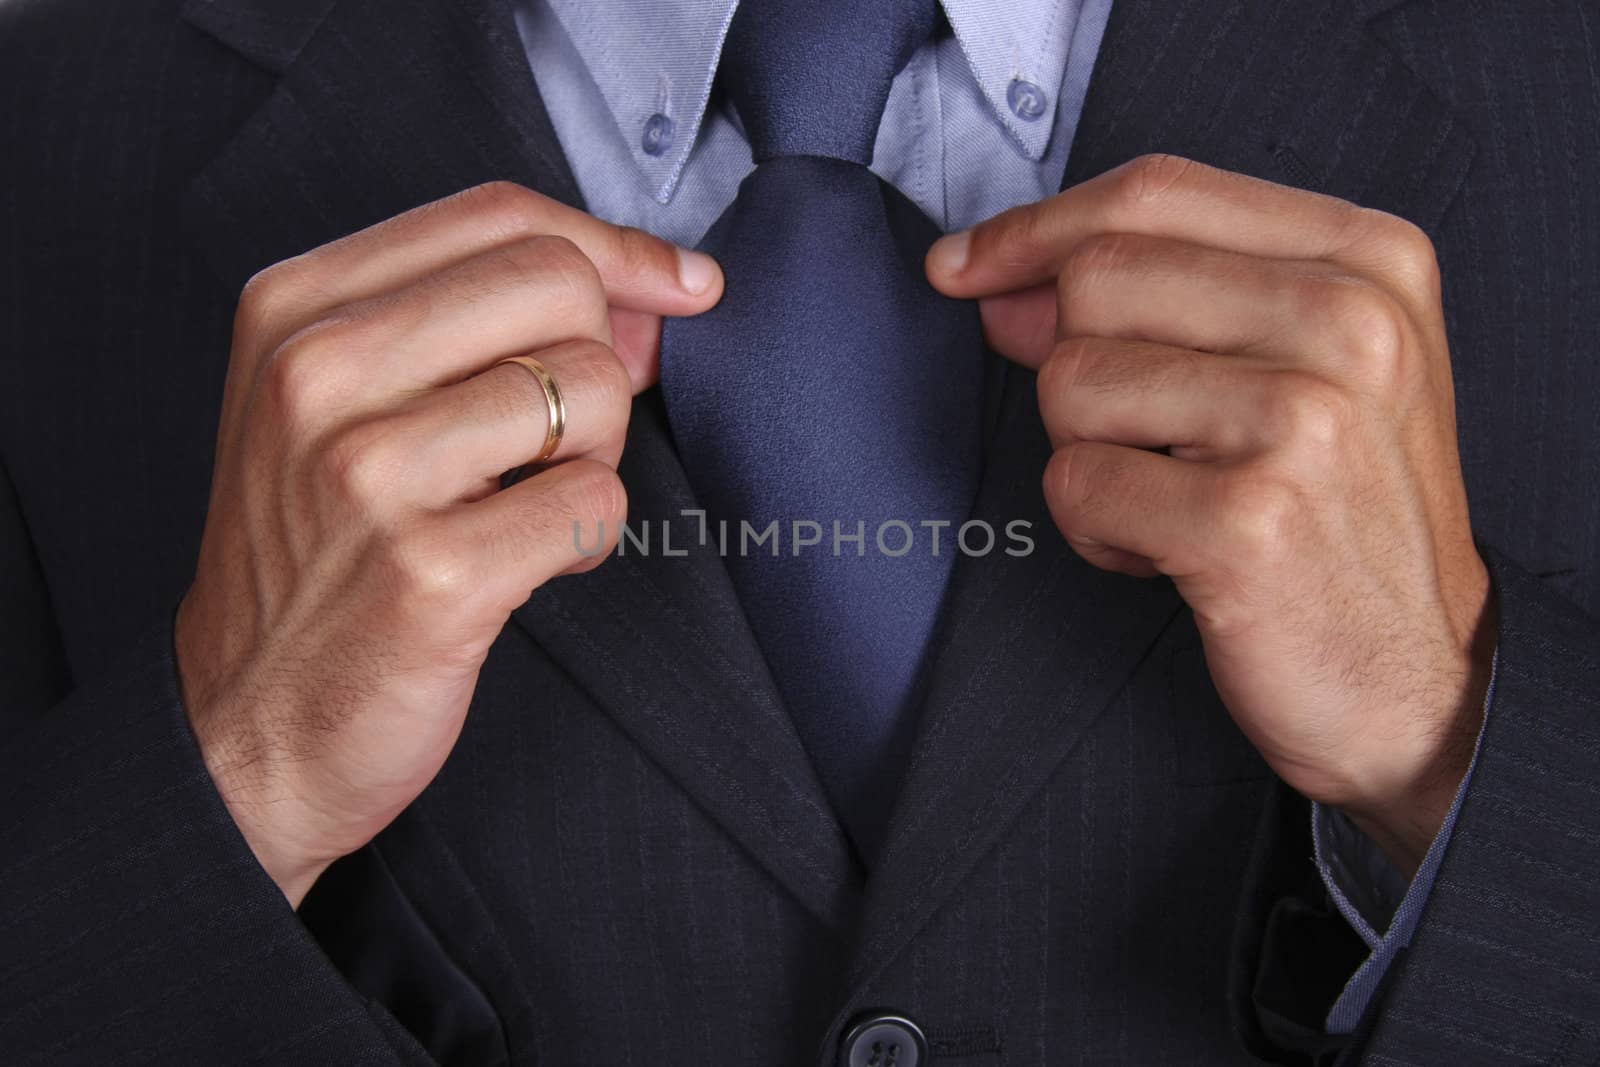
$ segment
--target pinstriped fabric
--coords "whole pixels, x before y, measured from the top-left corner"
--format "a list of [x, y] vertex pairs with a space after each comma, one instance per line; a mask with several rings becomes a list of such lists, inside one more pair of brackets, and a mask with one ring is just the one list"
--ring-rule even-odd
[[[159, 650], [144, 649], [134, 670], [118, 671], [118, 681], [56, 707], [44, 725], [7, 753], [6, 826], [0, 834], [0, 943], [6, 950], [0, 970], [0, 1038], [10, 1063], [32, 1065], [103, 1061], [113, 1047], [121, 1063], [179, 1062], [205, 1048], [238, 1062], [271, 1063], [310, 1058], [368, 1064], [397, 1062], [358, 994], [341, 981], [249, 855], [217, 797], [186, 731], [168, 721], [177, 709], [171, 661]], [[182, 936], [141, 936], [174, 898], [186, 901]], [[93, 766], [95, 777], [74, 776], [75, 789], [61, 790], [48, 785], [72, 764]], [[129, 1020], [161, 1017], [163, 1026], [128, 1042]], [[63, 810], [82, 809], [70, 833], [61, 834]], [[110, 998], [122, 1007], [118, 1014], [83, 1010]], [[296, 981], [263, 985], [263, 974], [289, 972]], [[210, 1011], [190, 1011], [197, 1001], [213, 1004]], [[119, 718], [106, 715], [102, 700], [118, 710]], [[283, 1018], [299, 1018], [300, 1025], [283, 1027]]]
[[1194, 649], [1197, 637], [1187, 621], [1175, 622], [1149, 653], [1149, 664], [1113, 702], [1046, 786], [919, 934], [906, 958], [881, 976], [874, 991], [884, 1003], [906, 1005], [916, 1017], [944, 1021], [977, 1045], [989, 1041], [995, 1048], [953, 1061], [964, 1064], [1222, 1064], [1240, 1062], [1226, 1002], [1227, 945], [1237, 901], [1237, 876], [1246, 859], [1268, 772], [1243, 741], [1211, 719], [1226, 714], [1205, 692], [1188, 692], [1184, 712], [1207, 720], [1221, 768], [1209, 779], [1187, 764], [1186, 741], [1200, 732], [1178, 726], [1170, 699], [1170, 665]]
[[[1483, 527], [1486, 536], [1589, 611], [1600, 610], [1600, 585], [1591, 578], [1600, 555], [1600, 502], [1593, 493], [1572, 494], [1571, 442], [1592, 438], [1596, 428], [1589, 391], [1569, 387], [1591, 373], [1596, 342], [1590, 302], [1600, 254], [1590, 197], [1600, 134], [1593, 117], [1600, 100], [1600, 14], [1591, 5], [1542, 1], [1514, 9], [1482, 3], [1419, 6], [1397, 10], [1382, 28], [1408, 65], [1425, 73], [1462, 113], [1478, 116], [1478, 136], [1485, 165], [1451, 213], [1441, 240], [1473, 261], [1501, 263], [1520, 283], [1506, 286], [1487, 273], [1468, 274], [1446, 294], [1446, 312], [1454, 333], [1463, 462], [1474, 505], [1497, 528]], [[1496, 443], [1508, 429], [1517, 434], [1525, 456], [1514, 479], [1505, 478]], [[1549, 60], [1528, 65], [1509, 61], [1511, 49], [1536, 49]], [[1474, 66], [1478, 77], [1449, 79], [1444, 74]], [[1499, 206], [1513, 196], [1521, 203], [1516, 213]], [[1456, 32], [1442, 32], [1446, 15]]]
[[[1600, 584], [1593, 579], [1600, 546], [1600, 506], [1591, 492], [1570, 498], [1572, 442], [1594, 440], [1593, 388], [1572, 388], [1592, 375], [1598, 339], [1592, 305], [1600, 255], [1591, 195], [1600, 131], [1593, 117], [1600, 98], [1597, 40], [1600, 16], [1591, 5], [1550, 0], [1512, 9], [1480, 2], [1420, 5], [1394, 12], [1383, 29], [1405, 61], [1434, 80], [1461, 111], [1479, 116], [1478, 135], [1494, 179], [1470, 184], [1448, 218], [1443, 240], [1482, 261], [1501, 262], [1522, 284], [1500, 285], [1482, 273], [1445, 299], [1455, 340], [1463, 460], [1476, 512], [1516, 518], [1489, 536], [1545, 580], [1508, 574], [1501, 581], [1503, 661], [1509, 688], [1495, 698], [1497, 721], [1484, 741], [1489, 773], [1467, 796], [1471, 807], [1433, 894], [1429, 916], [1392, 988], [1393, 1009], [1378, 1020], [1372, 1040], [1375, 1063], [1438, 1063], [1441, 1034], [1449, 1034], [1454, 1055], [1468, 1062], [1588, 1062], [1600, 1037], [1600, 930], [1593, 892], [1593, 861], [1600, 843], [1595, 767], [1600, 765], [1600, 711], [1595, 698], [1597, 643], [1591, 622], [1562, 609], [1549, 592], [1557, 589], [1591, 611], [1600, 606]], [[1504, 478], [1505, 459], [1493, 446], [1508, 430], [1521, 440], [1517, 477]], [[1480, 77], [1440, 81], [1472, 56]], [[1553, 61], [1522, 65], [1506, 58], [1534, 48]], [[1514, 214], [1496, 207], [1501, 196], [1517, 196], [1524, 207]], [[1439, 32], [1445, 8], [1464, 34]], [[1419, 997], [1423, 988], [1445, 990], [1446, 996]], [[1486, 972], [1504, 976], [1499, 982], [1473, 980]]]
[[[813, 1045], [832, 1007], [845, 938], [817, 920], [744, 853], [566, 677], [524, 635], [511, 630], [496, 648], [473, 712], [473, 729], [419, 809], [447, 837], [470, 879], [500, 919], [507, 952], [528, 991], [534, 1053], [551, 1062], [659, 1063], [663, 1050], [675, 1050], [676, 1063], [697, 1048], [735, 1047], [772, 1054]], [[543, 686], [538, 715], [528, 713], [527, 678], [538, 678]]]
[[[70, 682], [58, 642], [51, 640], [39, 641], [38, 620], [51, 618], [49, 597], [29, 535], [8, 476], [0, 466], [0, 522], [5, 524], [0, 540], [0, 601], [15, 607], [9, 612], [0, 615], [0, 677], [6, 679], [7, 698], [32, 709], [34, 714], [51, 705]], [[15, 715], [0, 719], [0, 745], [8, 733], [20, 729], [32, 716]]]
[[[1252, 984], [1289, 950], [1266, 935], [1268, 913], [1311, 875], [1304, 824], [1228, 720], [1204, 674], [1192, 625], [1169, 594], [1096, 576], [1044, 551], [1022, 582], [980, 566], [962, 579], [941, 704], [933, 709], [894, 870], [864, 885], [842, 850], [715, 568], [603, 569], [533, 600], [495, 646], [461, 744], [437, 781], [345, 876], [321, 917], [303, 924], [281, 907], [217, 804], [183, 724], [160, 645], [199, 537], [234, 291], [252, 268], [472, 182], [507, 176], [574, 199], [551, 134], [492, 5], [278, 4], [274, 26], [258, 27], [242, 0], [198, 5], [195, 29], [166, 1], [5, 0], [0, 28], [0, 452], [11, 487], [0, 535], [36, 595], [0, 600], [5, 658], [69, 665], [78, 693], [49, 671], [4, 691], [0, 752], [0, 1047], [7, 1062], [689, 1064], [720, 1060], [831, 1065], [840, 1020], [870, 1006], [903, 1009], [926, 1026], [941, 1064], [1242, 1065], [1267, 1048]], [[1570, 605], [1600, 608], [1600, 461], [1594, 417], [1600, 207], [1590, 175], [1600, 155], [1594, 9], [1558, 0], [1372, 0], [1370, 30], [1336, 0], [1118, 1], [1071, 166], [1079, 179], [1146, 150], [1167, 149], [1399, 211], [1430, 228], [1440, 250], [1458, 381], [1463, 454], [1478, 530], [1541, 578], [1497, 562], [1505, 630], [1495, 716], [1436, 896], [1348, 1061], [1390, 1064], [1590, 1063], [1596, 1058], [1596, 775], [1600, 627]], [[433, 948], [408, 985], [379, 988], [361, 969], [358, 919], [387, 944], [414, 936]], [[673, 505], [671, 448], [647, 433], [629, 450], [661, 509]], [[1037, 461], [1022, 421], [1028, 381], [1014, 374], [997, 442], [1020, 465]]]
[[1485, 738], [1484, 780], [1475, 780], [1455, 839], [1430, 901], [1428, 917], [1391, 985], [1388, 1009], [1377, 1018], [1370, 1045], [1376, 1062], [1434, 1064], [1445, 1051], [1458, 1062], [1583, 1063], [1593, 1058], [1600, 1035], [1600, 925], [1596, 917], [1593, 858], [1600, 845], [1600, 792], [1593, 773], [1600, 756], [1600, 704], [1595, 697], [1600, 670], [1592, 619], [1560, 606], [1536, 578], [1502, 569], [1498, 574], [1504, 619], [1501, 646], [1507, 666], [1499, 683], [1508, 687], [1496, 706], [1508, 711]]

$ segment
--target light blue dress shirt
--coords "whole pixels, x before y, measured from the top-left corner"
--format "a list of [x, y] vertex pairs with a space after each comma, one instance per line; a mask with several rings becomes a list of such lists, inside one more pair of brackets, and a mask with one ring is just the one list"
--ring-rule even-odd
[[[732, 108], [710, 106], [712, 82], [735, 0], [521, 0], [516, 17], [541, 93], [591, 213], [693, 247], [733, 199], [740, 183], [754, 165]], [[944, 9], [955, 34], [919, 49], [892, 85], [871, 168], [948, 230], [969, 225], [1018, 204], [1040, 200], [1059, 191], [1112, 0], [946, 0]]]
[[[515, 19], [551, 121], [591, 213], [614, 223], [635, 226], [692, 248], [734, 199], [740, 183], [754, 166], [733, 109], [713, 106], [712, 88], [723, 41], [739, 0], [518, 0]], [[894, 81], [874, 149], [872, 169], [948, 230], [966, 227], [1011, 207], [1048, 198], [1059, 191], [1113, 0], [942, 0], [953, 34], [921, 47]], [[1398, 952], [1410, 942], [1443, 856], [1466, 782], [1444, 827], [1410, 884], [1341, 813], [1312, 805], [1317, 866], [1336, 906], [1373, 951], [1346, 986], [1326, 1021], [1331, 1033], [1350, 1033]]]

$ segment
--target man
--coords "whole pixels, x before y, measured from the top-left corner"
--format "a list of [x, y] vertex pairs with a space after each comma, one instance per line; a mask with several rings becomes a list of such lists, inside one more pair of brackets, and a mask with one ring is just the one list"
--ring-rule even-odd
[[6, 823], [0, 831], [0, 1045], [10, 1063], [108, 1063], [1581, 1064], [1600, 1058], [1598, 893], [1600, 515], [1594, 508], [1600, 53], [1588, 4], [1389, 2], [808, 4], [179, 0], [8, 0], [0, 11], [8, 195], [0, 217], [0, 521]]

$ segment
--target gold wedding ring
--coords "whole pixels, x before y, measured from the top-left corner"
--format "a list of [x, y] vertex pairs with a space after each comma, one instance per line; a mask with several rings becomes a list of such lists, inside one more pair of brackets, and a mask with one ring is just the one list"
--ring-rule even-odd
[[553, 456], [558, 449], [564, 432], [566, 415], [564, 399], [555, 378], [541, 362], [531, 356], [515, 356], [500, 361], [500, 363], [512, 363], [523, 367], [534, 376], [542, 388], [548, 409], [548, 421], [545, 441], [540, 451], [529, 463], [538, 465]]

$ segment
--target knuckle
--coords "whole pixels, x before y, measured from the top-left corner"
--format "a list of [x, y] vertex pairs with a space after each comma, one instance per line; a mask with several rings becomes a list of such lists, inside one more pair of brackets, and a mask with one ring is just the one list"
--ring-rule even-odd
[[1353, 290], [1343, 321], [1347, 339], [1347, 352], [1359, 374], [1380, 383], [1390, 382], [1396, 379], [1407, 350], [1407, 317], [1397, 301], [1375, 285], [1363, 285]]
[[974, 260], [993, 259], [1006, 264], [1025, 264], [1041, 250], [1053, 246], [1059, 227], [1052, 199], [1043, 202], [1015, 207], [1001, 214], [989, 223], [979, 226], [974, 233]]
[[605, 320], [607, 315], [607, 299], [597, 268], [576, 244], [567, 238], [555, 235], [541, 235], [516, 243], [513, 254], [520, 273], [539, 277], [549, 285], [552, 313], [569, 316], [584, 324], [592, 327]]
[[1053, 520], [1064, 537], [1075, 542], [1090, 537], [1096, 529], [1105, 526], [1108, 517], [1114, 516], [1137, 471], [1091, 444], [1074, 442], [1057, 449], [1046, 466], [1045, 495]]
[[291, 309], [300, 303], [304, 285], [303, 276], [304, 268], [297, 258], [284, 261], [259, 271], [248, 280], [241, 291], [235, 317], [235, 330], [241, 336], [252, 336], [268, 330], [287, 315]]
[[499, 246], [429, 277], [419, 287], [424, 297], [413, 310], [421, 317], [464, 302], [486, 301], [515, 292], [545, 271], [547, 261], [533, 239], [521, 239]]
[[408, 301], [390, 293], [370, 298], [332, 312], [307, 333], [331, 364], [341, 353], [377, 351], [394, 338], [406, 336], [425, 319], [431, 309], [425, 302]]
[[261, 372], [261, 388], [273, 409], [281, 416], [292, 421], [298, 421], [316, 409], [325, 389], [325, 372], [327, 360], [326, 344], [314, 331], [304, 331], [285, 343], [269, 357]]
[[1064, 312], [1072, 305], [1085, 298], [1103, 282], [1123, 272], [1135, 255], [1135, 238], [1127, 234], [1112, 232], [1101, 232], [1089, 236], [1078, 242], [1069, 253], [1062, 267], [1058, 291]]
[[632, 383], [627, 369], [616, 356], [611, 348], [600, 342], [589, 342], [584, 346], [589, 349], [584, 362], [592, 376], [594, 389], [606, 414], [614, 418], [619, 416], [624, 418], [631, 409], [632, 397]]
[[1402, 265], [1412, 286], [1424, 294], [1436, 298], [1442, 290], [1442, 273], [1436, 247], [1430, 238], [1419, 228], [1406, 222], [1407, 234], [1401, 256]]
[[1399, 369], [1407, 349], [1408, 324], [1404, 309], [1379, 286], [1362, 280], [1346, 278], [1337, 282], [1316, 284], [1309, 292], [1308, 322], [1324, 322], [1333, 332], [1338, 350], [1335, 354], [1347, 368], [1361, 378], [1373, 380], [1380, 384], [1391, 379]]
[[1354, 417], [1352, 402], [1346, 393], [1330, 383], [1309, 375], [1286, 371], [1280, 373], [1267, 391], [1265, 421], [1271, 437], [1299, 453], [1314, 456], [1331, 456], [1337, 453]]
[[1230, 472], [1222, 479], [1219, 506], [1221, 510], [1220, 526], [1226, 533], [1227, 555], [1245, 568], [1271, 564], [1287, 555], [1299, 500], [1292, 487], [1265, 472], [1245, 468]]
[[345, 499], [366, 509], [392, 496], [403, 481], [406, 466], [391, 428], [381, 421], [358, 424], [334, 434], [324, 445], [320, 456], [323, 473], [336, 491]]
[[1014, 233], [1008, 237], [999, 234], [1003, 248], [1008, 250], [1008, 254], [1019, 258], [1030, 253], [1017, 250], [1042, 249], [1047, 250], [1057, 245], [1061, 227], [1061, 218], [1053, 203], [1048, 201], [1040, 205], [1026, 205], [1017, 209], [1013, 217]]
[[568, 239], [555, 235], [536, 234], [511, 241], [485, 254], [486, 270], [493, 274], [508, 274], [518, 279], [539, 275], [549, 271], [577, 269], [575, 258], [581, 254]]
[[1398, 216], [1386, 215], [1385, 219], [1390, 241], [1399, 255], [1416, 265], [1433, 267], [1437, 265], [1436, 251], [1432, 241], [1422, 229], [1414, 223]]
[[393, 580], [407, 602], [431, 606], [444, 606], [467, 600], [476, 585], [468, 558], [453, 541], [428, 524], [419, 524], [391, 538], [388, 561]]
[[266, 360], [259, 371], [258, 388], [266, 393], [273, 408], [282, 416], [296, 422], [305, 422], [328, 406], [349, 387], [350, 362], [343, 358], [348, 352], [372, 349], [384, 339], [387, 331], [376, 316], [351, 312], [325, 319], [301, 330], [284, 341]]
[[675, 254], [659, 239], [637, 227], [620, 226], [615, 228], [617, 266], [623, 276], [631, 278], [654, 276], [662, 273], [675, 274], [676, 268]]
[[458, 199], [465, 202], [470, 212], [482, 219], [492, 234], [509, 237], [536, 234], [545, 223], [548, 212], [548, 200], [540, 194], [514, 182], [498, 180], [471, 187], [458, 194]]
[[[620, 432], [625, 427], [632, 403], [632, 385], [626, 367], [619, 361], [610, 347], [598, 340], [579, 340], [562, 344], [556, 351], [543, 356], [565, 399], [569, 415], [575, 410], [581, 411], [581, 421], [586, 437], [603, 427], [607, 434]], [[543, 388], [532, 375], [517, 370], [518, 387], [515, 402], [523, 412], [529, 404], [542, 410], [546, 403]]]
[[1379, 252], [1380, 261], [1406, 286], [1413, 291], [1428, 294], [1437, 292], [1440, 287], [1440, 270], [1435, 246], [1424, 230], [1408, 220], [1372, 209], [1356, 209], [1360, 224]]
[[527, 203], [538, 194], [519, 184], [508, 180], [500, 179], [483, 183], [465, 190], [461, 195], [466, 198], [479, 201], [488, 207], [514, 208]]
[[593, 461], [575, 461], [560, 468], [566, 475], [557, 485], [550, 505], [565, 523], [576, 523], [586, 529], [595, 529], [603, 522], [609, 526], [620, 521], [626, 515], [626, 490], [616, 472], [604, 464]]
[[1065, 515], [1069, 491], [1074, 486], [1073, 471], [1075, 449], [1071, 445], [1055, 450], [1046, 465], [1043, 477], [1043, 485], [1045, 497], [1051, 504], [1063, 526], [1063, 532], [1071, 533], [1065, 529]]
[[[1088, 451], [1081, 444], [1071, 443], [1057, 449], [1047, 463], [1044, 480], [1046, 497], [1058, 526], [1069, 539], [1081, 533], [1087, 519], [1092, 516], [1098, 493], [1107, 487], [1102, 483], [1116, 480], [1117, 471], [1104, 465], [1090, 466]], [[1101, 483], [1098, 489], [1093, 483]]]
[[1038, 371], [1038, 389], [1042, 414], [1048, 424], [1058, 421], [1064, 412], [1063, 407], [1081, 377], [1084, 368], [1092, 358], [1094, 339], [1084, 336], [1071, 336], [1058, 342]]
[[1186, 158], [1166, 153], [1154, 153], [1138, 157], [1123, 167], [1116, 186], [1117, 198], [1126, 206], [1137, 210], [1163, 200], [1200, 165]]

